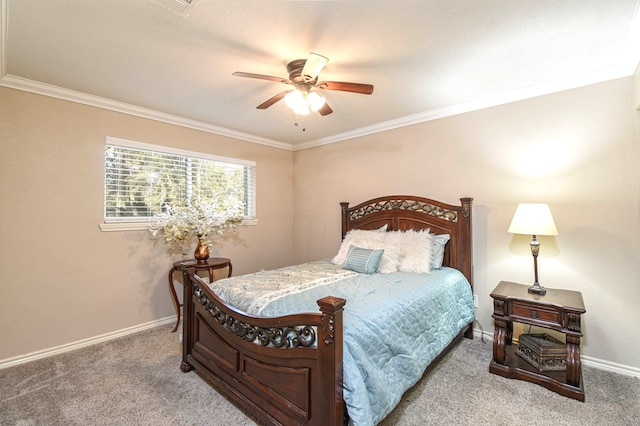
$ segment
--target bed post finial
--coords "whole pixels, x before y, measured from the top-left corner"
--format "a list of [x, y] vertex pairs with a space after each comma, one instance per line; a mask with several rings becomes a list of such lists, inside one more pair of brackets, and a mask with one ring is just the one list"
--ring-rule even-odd
[[342, 213], [342, 229], [341, 231], [342, 235], [341, 239], [345, 239], [344, 238], [347, 232], [348, 214], [349, 202], [340, 202]]
[[474, 198], [468, 197], [464, 197], [460, 199], [463, 209], [463, 214], [465, 218], [469, 218], [471, 213], [471, 207], [473, 199]]

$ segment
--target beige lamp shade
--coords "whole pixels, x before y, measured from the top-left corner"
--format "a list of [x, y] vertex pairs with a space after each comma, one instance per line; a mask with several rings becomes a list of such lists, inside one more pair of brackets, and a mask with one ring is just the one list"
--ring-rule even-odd
[[520, 203], [517, 208], [514, 216], [508, 230], [509, 233], [517, 234], [538, 235], [559, 235], [549, 208], [548, 204], [528, 203]]

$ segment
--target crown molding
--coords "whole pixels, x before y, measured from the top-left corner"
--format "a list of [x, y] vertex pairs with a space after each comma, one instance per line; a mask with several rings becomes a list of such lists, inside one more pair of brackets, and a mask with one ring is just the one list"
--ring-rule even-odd
[[250, 134], [236, 131], [218, 126], [166, 113], [84, 93], [10, 75], [3, 75], [0, 81], [0, 86], [56, 98], [118, 112], [179, 126], [232, 138], [291, 151], [292, 145]]
[[504, 93], [494, 96], [475, 100], [446, 107], [431, 110], [375, 124], [328, 137], [294, 145], [293, 150], [296, 151], [334, 143], [408, 126], [502, 105], [550, 94], [582, 87], [633, 75], [635, 68], [626, 64], [621, 66], [609, 67], [578, 75], [552, 81]]
[[0, 0], [0, 86], [65, 100], [140, 117], [232, 138], [286, 150], [292, 151], [291, 144], [273, 140], [255, 135], [244, 133], [198, 121], [141, 107], [51, 85], [7, 74], [7, 63], [6, 59], [8, 22], [7, 0]]
[[[629, 65], [618, 67], [609, 67], [580, 75], [553, 81], [505, 93], [495, 96], [471, 101], [442, 108], [430, 110], [363, 127], [331, 136], [297, 144], [284, 143], [255, 135], [236, 131], [218, 126], [121, 102], [10, 75], [4, 75], [0, 80], [0, 86], [29, 92], [127, 114], [188, 128], [290, 151], [297, 151], [344, 141], [373, 134], [484, 109], [603, 82], [633, 75], [633, 71]], [[4, 66], [4, 61], [0, 60], [0, 71]]]
[[7, 0], [0, 0], [0, 86], [65, 100], [140, 117], [193, 129], [285, 150], [292, 151], [293, 148], [291, 144], [273, 140], [255, 135], [244, 133], [198, 121], [141, 107], [51, 85], [7, 74], [7, 63], [6, 59], [7, 49], [7, 38], [8, 25]]
[[[0, 0], [0, 86], [6, 87], [61, 99], [193, 129], [289, 151], [298, 151], [315, 147], [344, 141], [373, 134], [484, 109], [554, 93], [625, 77], [633, 76], [640, 62], [640, 1], [636, 8], [629, 31], [623, 57], [623, 63], [594, 71], [516, 90], [494, 96], [431, 110], [363, 127], [346, 132], [297, 144], [291, 144], [229, 129], [207, 123], [103, 98], [7, 74], [6, 64], [7, 22], [7, 0]], [[640, 109], [640, 98], [637, 107]]]

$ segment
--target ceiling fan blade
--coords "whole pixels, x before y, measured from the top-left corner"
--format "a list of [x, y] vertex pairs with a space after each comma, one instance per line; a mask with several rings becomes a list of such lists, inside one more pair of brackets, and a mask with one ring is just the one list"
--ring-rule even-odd
[[324, 116], [332, 113], [333, 111], [331, 107], [325, 102], [324, 104], [318, 111], [321, 116]]
[[319, 82], [314, 86], [320, 89], [351, 92], [362, 94], [373, 94], [374, 86], [370, 84], [355, 83], [343, 82]]
[[232, 74], [233, 76], [259, 79], [279, 82], [287, 84], [289, 83], [289, 80], [279, 77], [272, 76], [259, 74], [250, 73], [242, 72], [235, 72]]
[[328, 58], [318, 54], [312, 52], [307, 59], [301, 73], [302, 78], [306, 82], [311, 82], [315, 80], [320, 72], [324, 67], [329, 60]]
[[292, 91], [293, 90], [286, 90], [275, 95], [264, 102], [258, 106], [257, 105], [257, 109], [265, 109], [269, 107], [283, 98], [288, 93]]

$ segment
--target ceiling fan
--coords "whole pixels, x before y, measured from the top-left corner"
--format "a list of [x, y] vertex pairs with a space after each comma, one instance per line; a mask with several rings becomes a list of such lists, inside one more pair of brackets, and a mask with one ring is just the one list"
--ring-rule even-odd
[[373, 94], [374, 85], [369, 84], [329, 81], [318, 81], [318, 75], [329, 59], [321, 55], [312, 52], [307, 59], [299, 59], [289, 62], [287, 66], [289, 77], [285, 78], [242, 72], [233, 72], [234, 76], [274, 81], [293, 86], [293, 88], [280, 92], [259, 105], [256, 109], [265, 109], [284, 98], [287, 105], [298, 114], [304, 115], [317, 111], [321, 116], [330, 115], [333, 111], [324, 98], [318, 94], [317, 89], [326, 90], [343, 91], [362, 94]]

